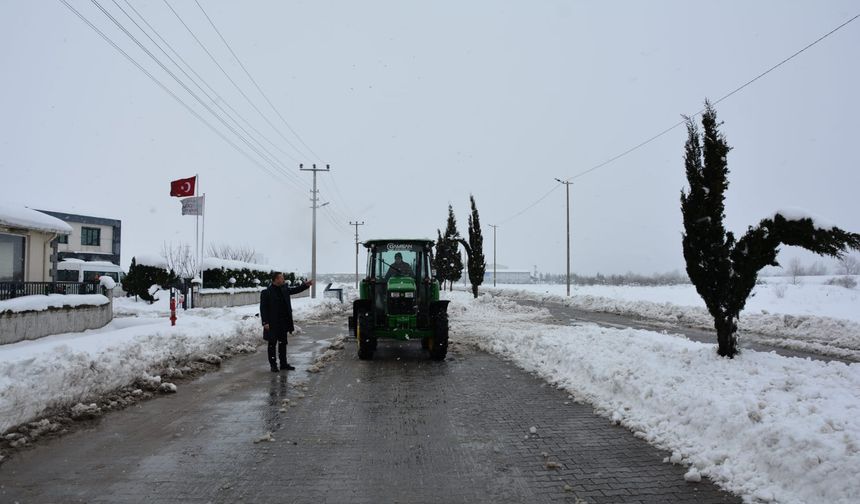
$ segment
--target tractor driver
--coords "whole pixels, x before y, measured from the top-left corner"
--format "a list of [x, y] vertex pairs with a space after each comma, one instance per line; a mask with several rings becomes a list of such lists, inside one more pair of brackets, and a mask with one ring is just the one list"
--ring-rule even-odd
[[410, 265], [404, 261], [401, 253], [397, 252], [395, 255], [395, 261], [390, 267], [385, 277], [386, 282], [393, 276], [410, 276], [410, 277], [414, 275], [413, 271]]

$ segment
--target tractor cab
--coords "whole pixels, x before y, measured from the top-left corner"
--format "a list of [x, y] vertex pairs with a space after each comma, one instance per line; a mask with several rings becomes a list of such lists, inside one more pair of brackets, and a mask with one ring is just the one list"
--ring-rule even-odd
[[443, 360], [447, 349], [447, 301], [439, 301], [439, 284], [431, 267], [433, 240], [371, 240], [363, 243], [368, 252], [366, 276], [360, 283], [359, 299], [355, 301], [349, 328], [355, 332], [359, 345], [359, 358], [371, 359], [379, 338], [403, 340], [421, 340], [424, 347], [431, 351], [431, 356], [437, 360]]

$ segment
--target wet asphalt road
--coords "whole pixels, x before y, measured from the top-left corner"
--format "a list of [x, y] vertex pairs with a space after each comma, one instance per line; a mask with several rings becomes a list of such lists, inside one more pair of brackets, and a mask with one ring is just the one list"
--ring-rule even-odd
[[[305, 327], [306, 333], [290, 342], [290, 356], [300, 371], [269, 373], [264, 351], [231, 359], [219, 370], [180, 387], [178, 394], [159, 397], [122, 411], [110, 413], [87, 428], [20, 453], [0, 468], [0, 503], [265, 503], [388, 503], [562, 502], [581, 503], [716, 503], [741, 501], [708, 483], [685, 483], [683, 467], [661, 463], [666, 454], [595, 414], [589, 406], [570, 401], [566, 394], [495, 356], [455, 345], [446, 362], [431, 362], [417, 344], [381, 343], [374, 362], [358, 361], [353, 342], [319, 373], [311, 375], [304, 371], [318, 352], [344, 328], [319, 325]], [[273, 441], [253, 442], [272, 431]]]

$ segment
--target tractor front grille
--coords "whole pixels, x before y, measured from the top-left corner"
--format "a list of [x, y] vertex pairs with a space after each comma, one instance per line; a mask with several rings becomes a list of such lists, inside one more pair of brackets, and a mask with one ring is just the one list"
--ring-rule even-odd
[[[411, 315], [416, 313], [415, 297], [413, 293], [391, 292], [388, 297], [388, 311], [390, 315]], [[411, 294], [413, 296], [406, 297]]]

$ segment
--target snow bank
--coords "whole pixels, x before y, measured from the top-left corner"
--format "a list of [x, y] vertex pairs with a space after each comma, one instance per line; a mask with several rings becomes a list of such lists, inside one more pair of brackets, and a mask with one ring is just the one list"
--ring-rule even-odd
[[4, 203], [0, 203], [0, 226], [14, 227], [41, 231], [49, 233], [68, 234], [72, 233], [72, 227], [65, 222], [57, 218], [29, 208], [13, 206]]
[[[836, 286], [816, 285], [783, 285], [784, 289], [777, 293], [771, 285], [758, 285], [739, 321], [740, 337], [765, 344], [847, 358], [860, 359], [860, 292]], [[564, 286], [529, 285], [485, 290], [496, 294], [518, 299], [557, 303], [583, 310], [614, 313], [645, 318], [657, 321], [706, 329], [713, 329], [713, 320], [692, 285], [651, 287], [582, 286], [576, 288], [572, 297], [563, 296]]]
[[24, 296], [12, 299], [0, 301], [0, 313], [8, 311], [15, 313], [30, 311], [43, 311], [52, 308], [56, 308], [86, 306], [100, 306], [109, 303], [109, 299], [102, 295], [73, 295], [52, 294], [48, 295], [38, 295]]
[[[179, 311], [177, 325], [170, 327], [168, 302], [164, 299], [153, 304], [136, 302], [131, 298], [117, 298], [115, 302], [115, 314], [122, 315], [103, 328], [79, 333], [69, 333], [0, 346], [0, 433], [13, 426], [37, 418], [51, 408], [68, 407], [110, 393], [139, 379], [152, 379], [149, 373], [173, 363], [221, 353], [231, 346], [262, 343], [262, 332], [255, 305], [230, 308], [214, 308]], [[327, 301], [300, 298], [293, 301], [296, 322], [324, 318], [332, 314], [342, 315], [346, 309]]]
[[229, 343], [238, 344], [252, 341], [257, 332], [252, 320], [241, 322], [227, 318], [182, 317], [177, 326], [171, 327], [168, 319], [116, 319], [102, 329], [80, 333], [70, 333], [0, 347], [0, 433], [11, 426], [33, 419], [49, 408], [69, 406], [132, 384], [139, 378], [147, 377], [149, 372], [171, 362], [194, 356], [222, 352]]
[[451, 314], [452, 340], [476, 343], [481, 348], [502, 355], [595, 406], [597, 413], [625, 426], [654, 445], [673, 452], [672, 460], [693, 466], [688, 475], [702, 474], [749, 501], [773, 500], [784, 503], [855, 503], [860, 487], [855, 475], [860, 473], [860, 364], [827, 363], [749, 351], [732, 360], [717, 357], [714, 346], [690, 341], [685, 338], [640, 330], [603, 328], [591, 325], [572, 327], [539, 324], [546, 311], [513, 304], [510, 300], [485, 295], [474, 301], [466, 294], [454, 293]]

